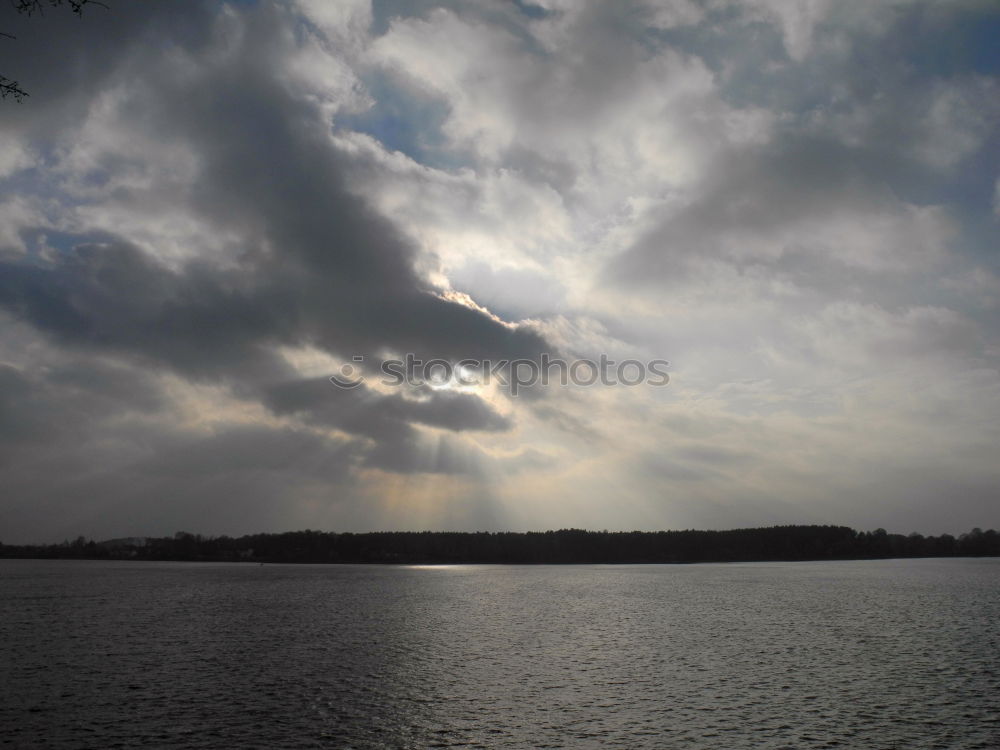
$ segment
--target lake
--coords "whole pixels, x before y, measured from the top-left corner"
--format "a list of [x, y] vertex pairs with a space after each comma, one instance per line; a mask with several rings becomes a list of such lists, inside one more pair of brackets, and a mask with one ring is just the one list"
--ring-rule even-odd
[[599, 748], [1000, 748], [1000, 559], [912, 559], [875, 561], [627, 566], [295, 566], [201, 563], [0, 560], [0, 746], [31, 748], [351, 748], [502, 747]]

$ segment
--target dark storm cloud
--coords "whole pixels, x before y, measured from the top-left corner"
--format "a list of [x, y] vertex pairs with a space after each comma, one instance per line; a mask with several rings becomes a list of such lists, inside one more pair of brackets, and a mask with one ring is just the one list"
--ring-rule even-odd
[[[194, 82], [148, 71], [149, 80], [136, 99], [142, 125], [166, 140], [183, 142], [195, 151], [201, 168], [191, 202], [209, 221], [245, 234], [247, 246], [237, 273], [216, 271], [194, 262], [179, 273], [171, 273], [127, 247], [85, 247], [46, 266], [6, 266], [3, 302], [25, 312], [43, 329], [66, 335], [82, 334], [93, 343], [157, 350], [179, 368], [223, 366], [230, 348], [242, 355], [251, 345], [280, 339], [288, 344], [311, 343], [342, 354], [369, 353], [386, 346], [430, 357], [528, 356], [544, 349], [543, 339], [528, 331], [512, 331], [481, 314], [430, 294], [413, 270], [414, 249], [392, 225], [349, 191], [343, 181], [344, 164], [315, 105], [292, 94], [279, 78], [284, 38], [272, 33], [274, 25], [287, 22], [275, 8], [251, 11], [239, 48], [220, 64], [203, 68]], [[83, 308], [73, 310], [66, 291], [78, 290]], [[209, 361], [198, 365], [186, 354], [197, 347]]]
[[30, 450], [59, 441], [82, 439], [98, 423], [110, 416], [132, 412], [149, 414], [159, 412], [168, 405], [160, 390], [144, 372], [99, 361], [76, 359], [40, 372], [25, 371], [10, 365], [0, 364], [0, 440], [4, 445], [0, 460], [11, 457], [20, 447]]
[[20, 108], [5, 108], [0, 130], [32, 127], [35, 136], [52, 136], [70, 125], [65, 118], [77, 116], [92, 103], [92, 97], [108, 84], [109, 78], [120, 72], [121, 60], [132, 51], [166, 51], [174, 44], [202, 50], [211, 39], [212, 21], [218, 10], [217, 3], [195, 0], [180, 5], [163, 0], [150, 0], [141, 3], [123, 2], [108, 3], [108, 8], [91, 3], [79, 17], [67, 5], [51, 8], [46, 1], [39, 11], [29, 14], [18, 13], [14, 2], [0, 4], [0, 31], [9, 36], [0, 47], [0, 73], [18, 82], [30, 96]]
[[457, 431], [468, 430], [492, 431], [509, 429], [512, 425], [507, 418], [495, 411], [482, 399], [469, 394], [421, 390], [419, 399], [405, 398], [398, 393], [380, 394], [362, 385], [348, 389], [337, 388], [326, 378], [314, 378], [274, 384], [265, 389], [263, 402], [277, 414], [299, 414], [312, 423], [324, 424], [378, 439], [404, 431], [410, 422]]
[[[351, 468], [362, 464], [400, 472], [469, 473], [480, 463], [475, 450], [437, 438], [429, 451], [415, 423], [454, 431], [510, 429], [511, 422], [474, 395], [433, 393], [416, 399], [339, 391], [328, 381], [302, 382], [276, 348], [314, 346], [340, 357], [362, 354], [374, 360], [380, 351], [412, 352], [423, 358], [510, 358], [534, 355], [549, 347], [538, 333], [505, 326], [478, 311], [438, 297], [415, 272], [416, 250], [395, 226], [348, 188], [346, 159], [332, 143], [330, 123], [318, 104], [288, 82], [285, 60], [295, 43], [295, 19], [280, 6], [226, 8], [213, 4], [148, 3], [89, 9], [82, 20], [56, 11], [39, 20], [5, 16], [2, 29], [19, 37], [0, 49], [0, 69], [32, 94], [22, 106], [6, 111], [3, 128], [40, 153], [71, 140], [98, 95], [113, 87], [124, 100], [114, 124], [194, 155], [195, 182], [174, 193], [211, 231], [238, 236], [239, 254], [223, 263], [198, 246], [186, 248], [186, 259], [167, 264], [124, 237], [106, 232], [60, 233], [58, 248], [47, 253], [10, 251], [0, 265], [0, 306], [83, 367], [42, 378], [6, 366], [0, 373], [6, 385], [0, 417], [8, 459], [31, 442], [33, 469], [61, 462], [67, 478], [50, 496], [71, 503], [75, 495], [98, 491], [121, 502], [145, 492], [144, 506], [168, 501], [161, 477], [169, 473], [177, 497], [204, 496], [206, 476], [215, 484], [268, 470], [285, 476], [284, 493], [294, 494], [313, 481], [347, 481]], [[310, 433], [262, 426], [206, 437], [184, 431], [152, 429], [141, 440], [153, 453], [116, 460], [98, 450], [50, 439], [59, 422], [81, 439], [116, 442], [141, 426], [116, 427], [115, 416], [158, 406], [159, 387], [144, 382], [143, 367], [152, 375], [174, 373], [192, 382], [222, 384], [235, 396], [312, 425], [337, 428], [354, 436], [335, 445]], [[99, 155], [78, 178], [97, 187], [125, 166]], [[119, 186], [115, 199], [139, 203], [158, 186]], [[37, 498], [29, 474], [16, 472], [10, 485]], [[52, 198], [74, 200], [59, 183], [48, 183]], [[116, 466], [108, 474], [84, 468], [89, 464]], [[26, 233], [36, 236], [52, 229], [39, 225]], [[267, 491], [283, 494], [278, 480]], [[121, 366], [97, 364], [115, 357]], [[260, 486], [248, 496], [264, 498]]]
[[[188, 377], [229, 383], [237, 394], [247, 398], [259, 398], [277, 414], [295, 414], [312, 423], [334, 427], [385, 442], [378, 448], [379, 464], [414, 471], [442, 471], [457, 464], [436, 456], [432, 464], [421, 470], [419, 440], [410, 422], [456, 430], [509, 430], [511, 423], [474, 395], [434, 393], [414, 402], [399, 395], [381, 396], [364, 389], [340, 390], [326, 378], [289, 382], [290, 367], [268, 349], [268, 345], [304, 343], [312, 320], [321, 326], [327, 319], [312, 311], [297, 306], [296, 288], [280, 286], [278, 273], [261, 280], [257, 271], [241, 285], [232, 275], [195, 262], [180, 272], [168, 271], [129, 245], [108, 243], [77, 246], [62, 256], [56, 266], [9, 264], [0, 269], [0, 302], [69, 349], [120, 354], [168, 367]], [[431, 298], [430, 319], [439, 320], [442, 328], [429, 330], [423, 350], [434, 344], [433, 337], [448, 330], [449, 318], [434, 307], [448, 305], [459, 319], [475, 316], [490, 323], [484, 327], [477, 319], [470, 328], [497, 334], [497, 342], [508, 340], [508, 331], [472, 310]], [[352, 338], [368, 322], [352, 310], [347, 322]], [[385, 341], [355, 339], [361, 352]], [[488, 339], [470, 341], [469, 347], [481, 352], [491, 344]], [[395, 446], [404, 454], [397, 463], [388, 457]], [[430, 352], [444, 351], [459, 356], [460, 349], [443, 346]], [[392, 320], [386, 317], [383, 333], [392, 337]], [[502, 342], [492, 351], [509, 352]], [[419, 307], [424, 303], [415, 293], [412, 298]], [[346, 323], [336, 320], [341, 331]]]
[[399, 473], [480, 474], [488, 460], [478, 449], [460, 444], [447, 436], [421, 436], [412, 423], [454, 431], [501, 431], [510, 429], [512, 425], [509, 419], [493, 410], [485, 401], [473, 395], [417, 389], [419, 399], [405, 398], [397, 393], [387, 395], [376, 392], [362, 385], [349, 389], [336, 388], [327, 378], [313, 378], [275, 384], [265, 388], [262, 400], [277, 415], [294, 415], [307, 423], [341, 430], [357, 437], [373, 440], [373, 446], [364, 453], [363, 465]]
[[[221, 65], [207, 65], [192, 83], [147, 70], [150, 80], [137, 97], [142, 123], [165, 139], [184, 142], [196, 152], [201, 166], [191, 202], [209, 222], [241, 232], [248, 242], [237, 269], [222, 269], [201, 258], [171, 270], [118, 237], [80, 243], [51, 259], [24, 258], [4, 263], [0, 273], [0, 303], [64, 345], [139, 356], [191, 377], [208, 377], [241, 384], [288, 377], [287, 366], [272, 352], [275, 345], [314, 345], [344, 356], [390, 348], [429, 357], [531, 356], [546, 347], [542, 338], [526, 330], [510, 330], [477, 311], [441, 299], [429, 292], [414, 272], [414, 249], [395, 228], [345, 188], [341, 157], [330, 143], [328, 129], [312, 104], [296, 98], [278, 78], [283, 48], [270, 29], [285, 20], [275, 8], [252, 11], [239, 50]], [[466, 398], [432, 399], [429, 406], [400, 406], [403, 401], [388, 399], [370, 405], [368, 414], [392, 407], [394, 419], [420, 421], [461, 429], [472, 419], [493, 430], [505, 424]], [[97, 72], [117, 64], [106, 51], [87, 59], [88, 45], [73, 52]], [[190, 41], [183, 36], [163, 41], [183, 47]], [[186, 50], [198, 60], [199, 46]]]
[[26, 260], [0, 263], [0, 304], [65, 346], [81, 350], [114, 352], [134, 355], [191, 376], [239, 379], [282, 374], [287, 370], [265, 347], [293, 331], [293, 323], [278, 303], [262, 304], [256, 299], [262, 292], [252, 284], [243, 286], [233, 277], [200, 263], [191, 263], [183, 272], [172, 272], [127, 243], [116, 240], [102, 243], [79, 244], [50, 262]]
[[304, 430], [255, 426], [235, 426], [219, 433], [193, 438], [184, 436], [167, 444], [146, 461], [136, 464], [132, 469], [137, 475], [202, 478], [206, 477], [217, 478], [241, 474], [264, 476], [274, 474], [295, 476], [298, 480], [340, 480], [351, 463], [360, 457], [359, 447], [348, 440], [335, 440]]

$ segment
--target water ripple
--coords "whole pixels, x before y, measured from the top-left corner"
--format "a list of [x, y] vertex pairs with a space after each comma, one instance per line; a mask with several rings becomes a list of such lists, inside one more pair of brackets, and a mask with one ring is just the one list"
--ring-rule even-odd
[[273, 566], [0, 560], [0, 746], [43, 748], [426, 748], [846, 748], [1000, 748], [1000, 560], [965, 559], [676, 566], [473, 566], [426, 568], [359, 566]]

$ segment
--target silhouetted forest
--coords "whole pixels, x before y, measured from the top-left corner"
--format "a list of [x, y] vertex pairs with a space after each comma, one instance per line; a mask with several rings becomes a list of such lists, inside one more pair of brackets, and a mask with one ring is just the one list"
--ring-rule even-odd
[[1000, 533], [975, 529], [956, 538], [947, 534], [932, 536], [891, 534], [882, 529], [863, 533], [843, 526], [777, 526], [764, 528], [711, 531], [608, 532], [571, 529], [541, 532], [397, 532], [341, 533], [308, 530], [284, 533], [209, 537], [183, 532], [164, 538], [129, 538], [97, 542], [83, 538], [52, 545], [0, 545], [0, 558], [59, 558], [298, 563], [673, 563], [897, 558], [903, 557], [1000, 556]]

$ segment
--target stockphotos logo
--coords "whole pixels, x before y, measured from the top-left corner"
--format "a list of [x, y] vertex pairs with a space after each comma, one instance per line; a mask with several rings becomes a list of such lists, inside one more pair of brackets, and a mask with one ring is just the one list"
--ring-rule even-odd
[[[454, 363], [444, 359], [423, 360], [412, 354], [406, 354], [404, 358], [384, 360], [380, 365], [382, 376], [380, 383], [385, 386], [478, 387], [496, 383], [514, 396], [524, 389], [553, 384], [588, 387], [593, 385], [634, 387], [641, 385], [661, 387], [669, 383], [668, 360], [654, 359], [645, 362], [633, 359], [615, 361], [602, 354], [596, 361], [588, 359], [567, 360], [542, 354], [539, 359], [490, 360], [464, 359]], [[338, 375], [330, 375], [330, 381], [339, 388], [352, 389], [364, 384], [365, 376], [353, 364], [345, 364]], [[360, 364], [366, 360], [362, 355], [355, 355], [351, 361]]]

